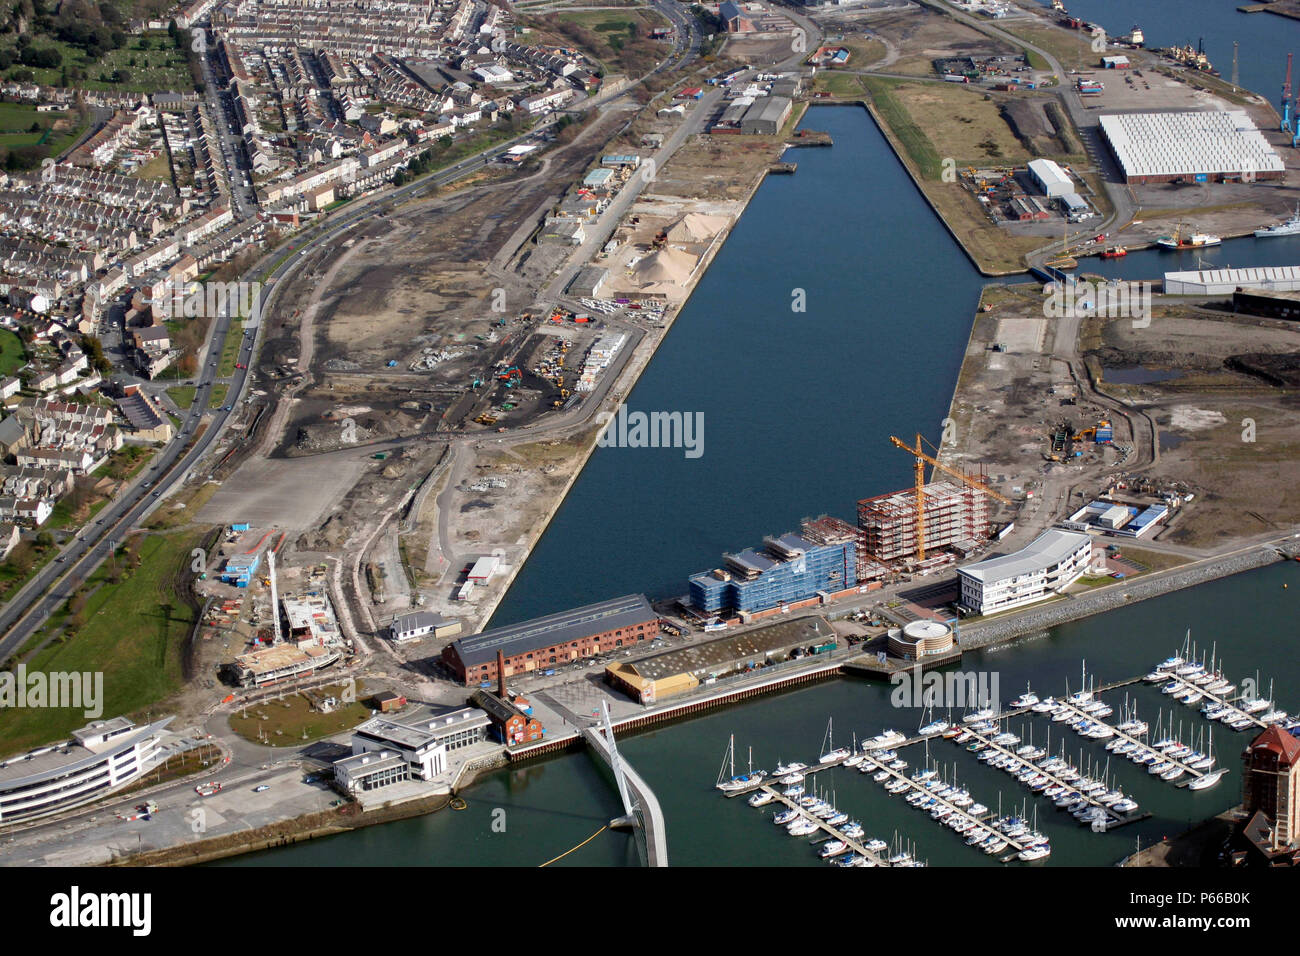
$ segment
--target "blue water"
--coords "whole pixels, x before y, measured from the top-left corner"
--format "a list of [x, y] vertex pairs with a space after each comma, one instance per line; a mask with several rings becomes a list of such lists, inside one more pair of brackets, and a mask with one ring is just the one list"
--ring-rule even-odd
[[[1206, 55], [1225, 80], [1231, 80], [1233, 42], [1237, 40], [1240, 83], [1244, 88], [1266, 95], [1277, 107], [1285, 75], [1287, 53], [1300, 53], [1300, 22], [1265, 12], [1244, 14], [1235, 10], [1244, 0], [1144, 0], [1140, 4], [1125, 0], [1065, 0], [1069, 14], [1100, 25], [1112, 36], [1126, 34], [1134, 24], [1142, 27], [1147, 47], [1195, 44], [1203, 37]], [[1292, 83], [1300, 80], [1298, 73]]]
[[[909, 483], [911, 458], [889, 445], [889, 435], [940, 437], [982, 279], [926, 205], [868, 114], [859, 108], [812, 108], [803, 125], [832, 133], [834, 148], [797, 150], [798, 174], [766, 179], [626, 402], [630, 410], [704, 412], [704, 455], [691, 461], [678, 449], [598, 448], [492, 619], [498, 625], [629, 592], [645, 592], [656, 598], [686, 593], [686, 576], [718, 565], [722, 553], [760, 544], [763, 536], [797, 529], [801, 518], [826, 513], [856, 520], [856, 500]], [[806, 313], [791, 311], [797, 289], [805, 291]]]

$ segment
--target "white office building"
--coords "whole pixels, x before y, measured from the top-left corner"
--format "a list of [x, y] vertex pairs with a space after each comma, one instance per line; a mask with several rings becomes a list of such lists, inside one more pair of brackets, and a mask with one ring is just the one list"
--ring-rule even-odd
[[124, 716], [93, 722], [73, 733], [71, 739], [0, 762], [0, 825], [33, 820], [100, 799], [134, 781], [157, 763], [159, 737], [172, 717], [139, 728]]
[[1085, 572], [1092, 558], [1092, 538], [1086, 534], [1053, 529], [1045, 532], [1019, 552], [982, 561], [959, 570], [961, 589], [960, 605], [969, 612], [983, 615], [1035, 603], [1061, 591]]
[[[448, 771], [447, 753], [486, 740], [491, 722], [486, 712], [475, 706], [447, 709], [427, 709], [399, 720], [381, 716], [373, 718], [357, 727], [352, 736], [352, 750], [354, 757], [365, 752], [386, 757], [397, 755], [406, 764], [410, 779], [430, 780]], [[343, 775], [353, 774], [354, 765], [339, 767], [351, 757], [335, 763], [336, 780], [344, 784]], [[357, 764], [354, 776], [362, 773], [364, 765]]]

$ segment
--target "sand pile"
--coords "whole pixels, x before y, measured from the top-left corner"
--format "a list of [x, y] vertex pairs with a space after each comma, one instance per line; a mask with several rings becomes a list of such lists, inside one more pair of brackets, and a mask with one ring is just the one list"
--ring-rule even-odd
[[690, 253], [673, 247], [665, 247], [641, 259], [633, 269], [636, 282], [644, 289], [648, 286], [682, 286], [687, 283], [699, 259]]
[[710, 215], [699, 213], [687, 213], [666, 232], [670, 242], [692, 243], [707, 242], [724, 229], [729, 222], [725, 216]]

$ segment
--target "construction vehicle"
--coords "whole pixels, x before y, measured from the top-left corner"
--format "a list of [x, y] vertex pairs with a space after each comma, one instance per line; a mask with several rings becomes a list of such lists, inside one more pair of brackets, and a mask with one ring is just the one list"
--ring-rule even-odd
[[917, 433], [915, 449], [893, 435], [889, 440], [897, 447], [911, 452], [915, 458], [915, 485], [917, 548], [916, 557], [918, 561], [925, 560], [925, 464], [929, 464], [934, 468], [957, 479], [969, 487], [977, 489], [1005, 504], [1012, 504], [1011, 500], [989, 488], [984, 481], [947, 466], [925, 453], [922, 447], [923, 437]]
[[485, 413], [478, 416], [473, 420], [477, 423], [488, 426], [497, 425], [498, 419]]
[[1098, 435], [1099, 430], [1103, 432], [1109, 432], [1111, 428], [1111, 420], [1101, 419], [1097, 426], [1087, 428], [1072, 436], [1072, 441], [1079, 442], [1085, 441], [1091, 439], [1099, 442]]

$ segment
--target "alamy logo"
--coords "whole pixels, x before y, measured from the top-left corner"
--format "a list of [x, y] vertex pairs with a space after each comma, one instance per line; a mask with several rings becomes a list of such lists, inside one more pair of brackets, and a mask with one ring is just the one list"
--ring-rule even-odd
[[50, 925], [57, 928], [110, 927], [129, 927], [135, 937], [149, 936], [151, 929], [151, 893], [83, 893], [74, 884], [68, 893], [56, 893], [50, 899]]
[[1044, 286], [1043, 312], [1046, 318], [1075, 318], [1090, 315], [1111, 318], [1134, 318], [1134, 327], [1145, 327], [1149, 324], [1152, 312], [1152, 284], [1148, 281], [1122, 281], [1095, 284], [1085, 281], [1071, 283], [1051, 282]]
[[975, 708], [996, 707], [1000, 701], [998, 672], [978, 671], [950, 671], [945, 673], [933, 670], [923, 674], [919, 664], [914, 664], [910, 671], [893, 673], [889, 681], [894, 686], [890, 696], [891, 705], [897, 708]]
[[0, 709], [15, 708], [82, 708], [86, 719], [97, 719], [103, 715], [103, 672], [58, 672], [28, 671], [25, 664], [18, 664], [14, 671], [0, 672]]
[[169, 294], [153, 300], [167, 319], [192, 318], [215, 318], [226, 315], [234, 317], [246, 317], [249, 323], [255, 323], [260, 311], [262, 286], [260, 282], [231, 281], [227, 282], [207, 282], [176, 285]]
[[620, 404], [615, 415], [605, 415], [606, 425], [597, 442], [600, 447], [639, 448], [682, 448], [687, 459], [697, 459], [703, 455], [704, 429], [704, 413], [628, 411], [625, 405]]

